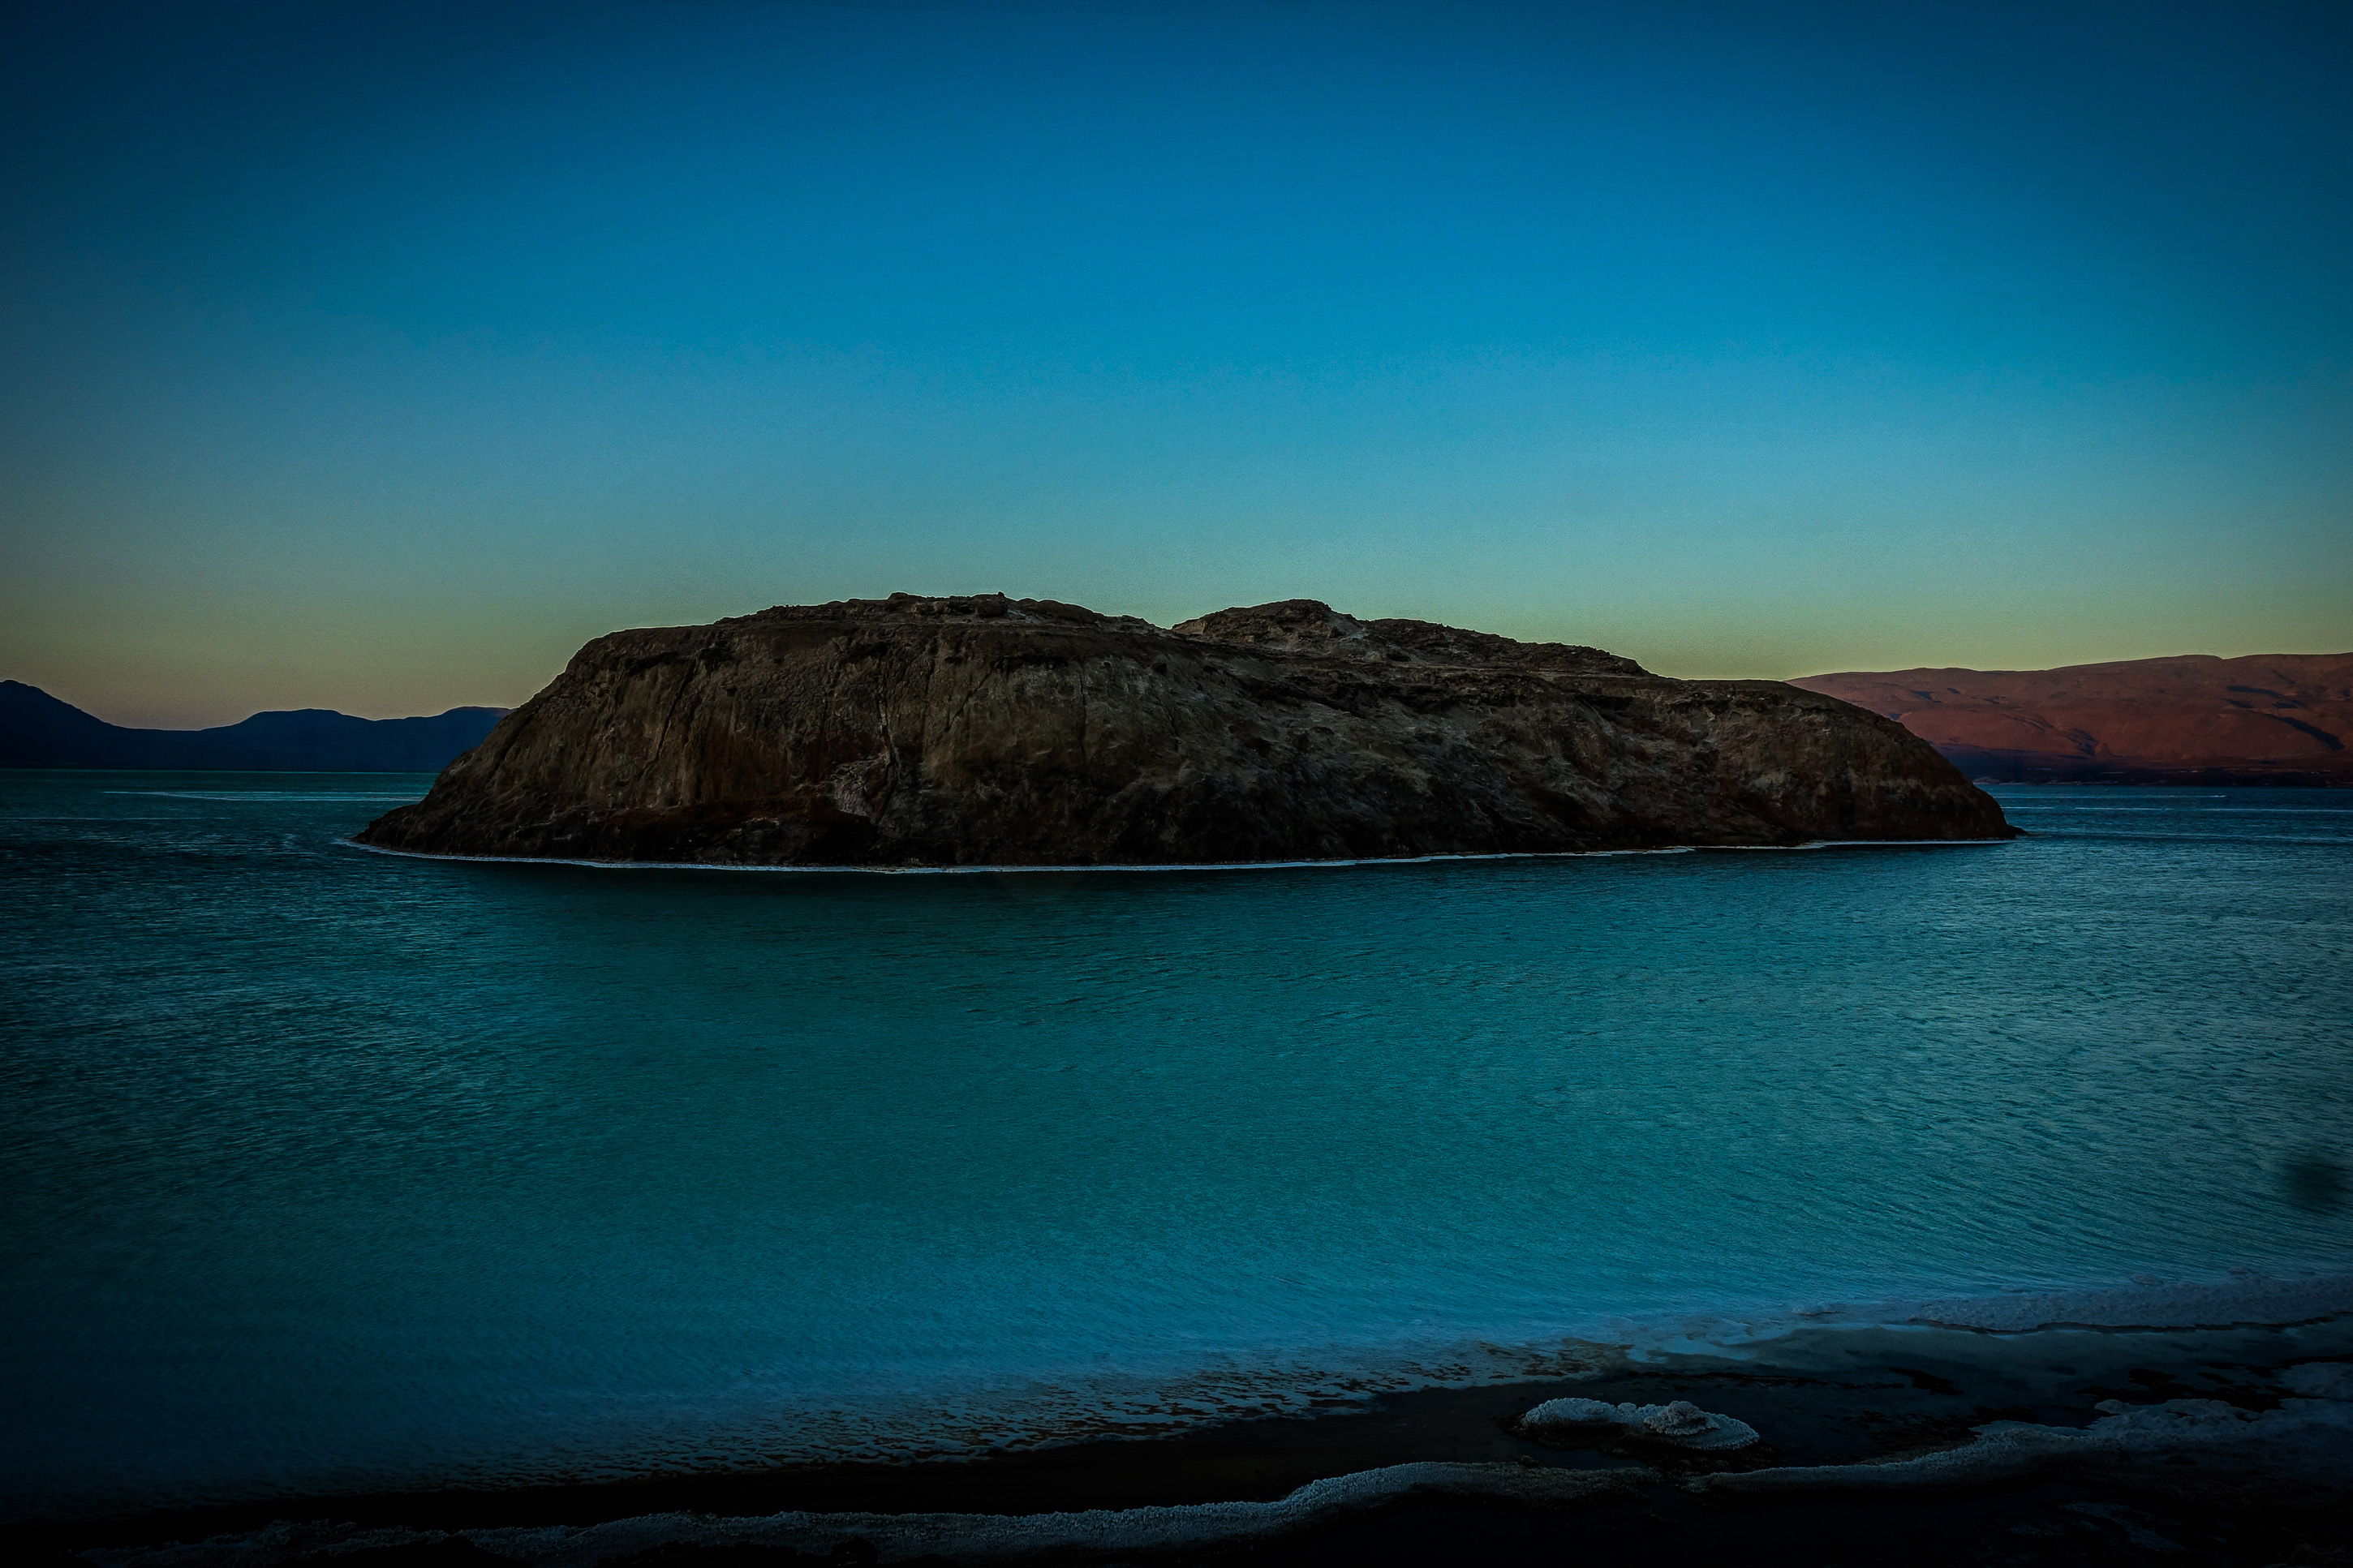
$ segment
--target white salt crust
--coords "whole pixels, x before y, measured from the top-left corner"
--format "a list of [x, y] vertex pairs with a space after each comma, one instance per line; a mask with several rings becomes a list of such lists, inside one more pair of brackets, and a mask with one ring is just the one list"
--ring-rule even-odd
[[1980, 847], [2013, 842], [2006, 839], [1874, 840], [1818, 840], [1786, 846], [1672, 846], [1649, 848], [1428, 855], [1410, 857], [1221, 862], [1126, 864], [901, 866], [730, 864], [700, 862], [654, 862], [543, 857], [465, 855], [399, 850], [344, 837], [333, 840], [339, 846], [389, 857], [463, 863], [565, 866], [604, 870], [649, 870], [894, 876], [1110, 873], [1233, 872], [1412, 865], [1449, 862], [1501, 861], [1719, 852], [1798, 852], [1827, 848]]
[[[1265, 1543], [1411, 1504], [1438, 1502], [1567, 1510], [1628, 1501], [1663, 1479], [1651, 1468], [1567, 1469], [1521, 1465], [1423, 1462], [1398, 1465], [1310, 1483], [1279, 1500], [1030, 1515], [818, 1513], [797, 1511], [745, 1520], [687, 1513], [655, 1514], [589, 1526], [474, 1530], [455, 1536], [533, 1568], [581, 1568], [666, 1543], [754, 1544], [823, 1555], [847, 1541], [865, 1540], [883, 1564], [936, 1553], [965, 1563], [1054, 1560], [1150, 1562]], [[2083, 1430], [2002, 1421], [1978, 1427], [1969, 1446], [1904, 1460], [1706, 1474], [1683, 1484], [1704, 1500], [1730, 1503], [1797, 1496], [1936, 1494], [2062, 1479], [2337, 1512], [2353, 1504], [2353, 1362], [2314, 1362], [2289, 1368], [2278, 1380], [2288, 1395], [2277, 1409], [2254, 1413], [2212, 1400], [2185, 1399], [2142, 1406], [2104, 1401], [2102, 1418]], [[96, 1550], [80, 1554], [97, 1568], [266, 1568], [295, 1559], [450, 1541], [452, 1533], [282, 1522], [246, 1535], [149, 1549]], [[1746, 1425], [1687, 1407], [1616, 1405], [1562, 1399], [1535, 1407], [1523, 1423], [1632, 1426], [1661, 1416], [1668, 1433], [1696, 1434], [1698, 1417], [1757, 1436]]]
[[[1192, 1557], [1201, 1552], [1263, 1543], [1409, 1504], [1439, 1502], [1563, 1510], [1627, 1500], [1661, 1478], [1650, 1469], [1572, 1470], [1518, 1465], [1424, 1462], [1388, 1467], [1310, 1483], [1279, 1500], [1030, 1515], [818, 1513], [788, 1512], [759, 1519], [731, 1519], [688, 1513], [657, 1514], [585, 1527], [480, 1530], [459, 1532], [476, 1546], [538, 1568], [593, 1568], [603, 1560], [675, 1542], [708, 1545], [750, 1544], [822, 1555], [852, 1539], [869, 1542], [882, 1564], [937, 1553], [961, 1563], [1114, 1555], [1122, 1562]], [[83, 1556], [101, 1568], [256, 1568], [319, 1552], [332, 1557], [378, 1547], [430, 1544], [449, 1539], [446, 1533], [281, 1524], [245, 1536], [146, 1551], [91, 1552]]]
[[1541, 1439], [1574, 1438], [1583, 1434], [1597, 1434], [1702, 1451], [1744, 1448], [1759, 1441], [1757, 1432], [1746, 1423], [1728, 1415], [1703, 1411], [1684, 1400], [1661, 1405], [1612, 1404], [1590, 1399], [1568, 1397], [1547, 1401], [1525, 1413], [1515, 1424], [1524, 1435]]
[[2280, 1381], [2296, 1394], [2274, 1410], [2254, 1412], [2213, 1400], [2182, 1399], [2142, 1406], [2105, 1400], [2102, 1418], [2081, 1429], [2000, 1421], [1978, 1427], [1970, 1445], [1910, 1459], [1839, 1466], [1792, 1467], [1699, 1477], [1687, 1484], [1703, 1497], [1730, 1501], [1806, 1495], [1932, 1493], [2052, 1481], [2098, 1482], [2171, 1493], [2217, 1493], [2311, 1509], [2339, 1510], [2353, 1503], [2353, 1363], [2314, 1363], [2290, 1369]]

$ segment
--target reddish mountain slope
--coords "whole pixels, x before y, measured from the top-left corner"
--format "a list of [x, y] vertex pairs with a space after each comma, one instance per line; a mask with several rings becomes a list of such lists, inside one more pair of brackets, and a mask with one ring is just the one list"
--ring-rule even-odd
[[2026, 671], [1982, 671], [1957, 668], [1827, 674], [1789, 682], [1893, 718], [1932, 744], [1974, 778], [2031, 782], [2256, 783], [2353, 785], [2353, 654], [2251, 656], [2229, 659], [2196, 655]]

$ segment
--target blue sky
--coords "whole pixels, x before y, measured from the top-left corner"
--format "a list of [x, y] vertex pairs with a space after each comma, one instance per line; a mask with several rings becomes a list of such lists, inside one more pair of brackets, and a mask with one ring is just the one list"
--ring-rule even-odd
[[1101, 4], [842, 5], [647, 1], [543, 7], [89, 6], [35, 20], [1, 63], [0, 668], [124, 723], [208, 723], [301, 704], [385, 715], [522, 700], [591, 635], [848, 595], [1002, 589], [1169, 620], [1286, 595], [1609, 647], [1671, 674], [1768, 676], [1929, 664], [2022, 667], [2176, 653], [2353, 647], [2353, 35], [2323, 6], [1845, 7]]

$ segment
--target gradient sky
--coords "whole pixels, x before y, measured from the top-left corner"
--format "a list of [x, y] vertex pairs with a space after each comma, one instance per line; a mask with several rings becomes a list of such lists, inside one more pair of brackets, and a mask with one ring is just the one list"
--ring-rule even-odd
[[849, 595], [999, 590], [1171, 620], [1281, 596], [1611, 647], [1667, 673], [1770, 676], [1931, 664], [2013, 668], [2187, 652], [2337, 651], [2353, 646], [2353, 40], [2340, 5], [1895, 6], [1039, 3], [845, 5], [639, 0], [555, 6], [77, 5], [20, 15], [0, 64], [0, 669], [122, 723], [188, 725], [309, 704], [380, 716], [522, 701], [591, 635]]

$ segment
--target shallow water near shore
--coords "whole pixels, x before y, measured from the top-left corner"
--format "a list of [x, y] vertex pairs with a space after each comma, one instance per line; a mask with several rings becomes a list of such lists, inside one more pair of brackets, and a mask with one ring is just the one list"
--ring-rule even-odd
[[2291, 1311], [2299, 1279], [2353, 1271], [2353, 792], [1998, 788], [2018, 843], [1153, 874], [769, 878], [396, 858], [336, 842], [430, 781], [410, 775], [0, 773], [0, 913], [11, 954], [0, 1087], [0, 1392], [5, 1511], [13, 1517], [294, 1491], [528, 1480], [834, 1457], [955, 1453], [1303, 1408], [1377, 1389], [1573, 1370], [1589, 1341], [1669, 1350], [2022, 1293], [2072, 1292], [2064, 1321], [2149, 1321], [2187, 1298], [2196, 1322]]

